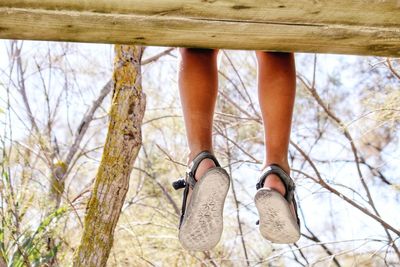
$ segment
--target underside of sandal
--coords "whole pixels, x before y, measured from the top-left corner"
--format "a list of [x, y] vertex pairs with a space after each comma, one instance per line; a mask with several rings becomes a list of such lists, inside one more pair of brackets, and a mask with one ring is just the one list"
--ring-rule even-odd
[[179, 233], [179, 239], [183, 247], [188, 250], [197, 251], [204, 251], [209, 250], [215, 247], [219, 241], [221, 237], [223, 229], [223, 211], [225, 199], [229, 189], [230, 184], [230, 180], [226, 171], [219, 167], [215, 167], [208, 170], [196, 184], [191, 195], [185, 215]]
[[298, 241], [300, 237], [300, 230], [295, 217], [292, 213], [288, 202], [280, 193], [275, 190], [266, 188], [262, 188], [257, 191], [254, 200], [260, 217], [259, 222], [259, 229], [262, 236], [273, 243], [288, 244]]

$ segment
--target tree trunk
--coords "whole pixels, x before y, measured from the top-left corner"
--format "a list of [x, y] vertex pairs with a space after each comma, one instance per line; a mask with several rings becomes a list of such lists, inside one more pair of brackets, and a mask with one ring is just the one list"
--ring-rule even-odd
[[143, 48], [137, 46], [115, 45], [114, 74], [113, 72], [114, 88], [108, 132], [100, 165], [98, 169], [94, 186], [87, 208], [83, 233], [80, 245], [75, 254], [73, 266], [105, 266], [113, 243], [113, 235], [129, 185], [129, 178], [133, 165], [141, 146], [141, 125], [145, 108], [145, 99], [141, 85], [141, 59]]

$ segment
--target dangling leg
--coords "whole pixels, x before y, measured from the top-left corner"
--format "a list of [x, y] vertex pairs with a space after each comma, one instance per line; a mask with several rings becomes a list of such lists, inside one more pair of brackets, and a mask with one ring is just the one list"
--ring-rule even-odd
[[292, 114], [295, 96], [295, 80], [296, 82], [295, 70], [294, 55], [289, 53], [272, 53], [257, 51], [258, 67], [259, 99], [263, 119], [265, 142], [265, 158], [262, 172], [259, 183], [257, 185], [258, 190], [255, 196], [255, 203], [260, 217], [259, 222], [259, 229], [262, 236], [267, 239], [275, 243], [295, 243], [300, 237], [300, 224], [294, 204], [295, 200], [293, 196], [294, 185], [293, 180], [289, 177], [290, 171], [288, 160], [288, 147], [290, 138]]
[[[201, 251], [213, 249], [220, 240], [223, 229], [223, 210], [225, 199], [229, 189], [230, 181], [228, 173], [220, 167], [217, 160], [208, 151], [212, 153], [212, 128], [214, 111], [218, 89], [217, 70], [217, 50], [191, 49], [182, 48], [179, 72], [179, 86], [188, 142], [190, 151], [189, 156], [189, 162], [194, 162], [186, 179], [182, 208], [179, 239], [183, 247], [189, 250]], [[197, 155], [204, 150], [208, 152]]]
[[[262, 169], [272, 163], [280, 165], [286, 173], [290, 174], [290, 168], [288, 162], [288, 149], [290, 137], [292, 116], [296, 87], [296, 76], [294, 56], [292, 53], [274, 53], [261, 51], [257, 51], [258, 67], [258, 89], [259, 100], [264, 126], [265, 157]], [[270, 174], [266, 180], [264, 186], [275, 189], [283, 195], [285, 194], [285, 188], [278, 176], [274, 174]]]
[[[189, 148], [189, 162], [200, 152], [204, 150], [213, 151], [212, 144], [212, 128], [214, 111], [218, 89], [218, 81], [217, 60], [218, 50], [185, 48], [179, 48], [181, 56], [179, 68], [179, 82], [180, 96], [183, 112]], [[196, 173], [196, 179], [199, 179], [206, 170], [214, 166], [213, 160], [205, 159], [201, 163]]]

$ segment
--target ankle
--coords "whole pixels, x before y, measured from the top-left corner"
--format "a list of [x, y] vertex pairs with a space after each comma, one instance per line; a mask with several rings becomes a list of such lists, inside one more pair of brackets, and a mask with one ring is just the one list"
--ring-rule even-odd
[[[273, 173], [267, 176], [264, 183], [264, 188], [269, 188], [277, 190], [281, 195], [285, 195], [286, 191], [285, 185], [284, 185], [279, 176]], [[290, 169], [289, 165], [287, 161], [267, 160], [263, 165], [261, 169], [262, 171], [268, 166], [272, 164], [276, 164], [280, 166], [289, 176], [290, 174]]]
[[[197, 169], [195, 173], [195, 178], [197, 181], [204, 175], [207, 170], [211, 168], [216, 167], [216, 165], [213, 160], [212, 160], [208, 158], [204, 158], [199, 164]], [[188, 155], [188, 165], [190, 165], [195, 157], [201, 152], [203, 151], [207, 151], [213, 154], [212, 149], [203, 148], [205, 149], [201, 149], [191, 150]]]
[[216, 166], [213, 160], [206, 158], [207, 159], [203, 159], [200, 163], [195, 174], [195, 179], [198, 181], [207, 171], [207, 170], [212, 168]]

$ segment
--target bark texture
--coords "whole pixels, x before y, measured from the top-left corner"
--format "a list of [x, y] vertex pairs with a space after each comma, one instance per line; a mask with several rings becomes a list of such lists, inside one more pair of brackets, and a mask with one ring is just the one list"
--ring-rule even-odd
[[132, 168], [142, 143], [141, 132], [141, 126], [145, 108], [145, 99], [141, 85], [141, 59], [143, 48], [137, 46], [115, 45], [114, 74], [113, 72], [114, 87], [113, 98], [110, 113], [110, 121], [105, 146], [92, 193], [87, 206], [87, 213], [85, 218], [84, 229], [80, 245], [75, 254], [73, 266], [105, 266], [113, 243], [113, 235], [129, 185], [129, 179]]

